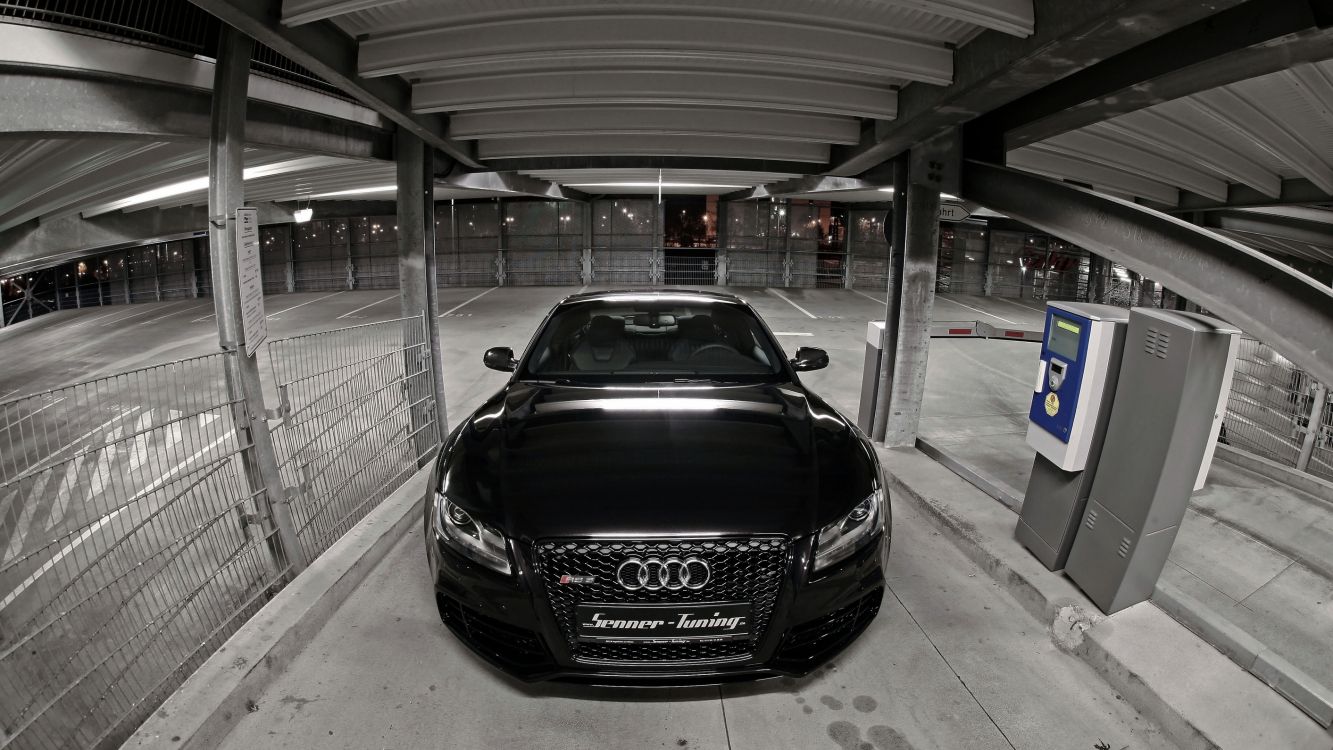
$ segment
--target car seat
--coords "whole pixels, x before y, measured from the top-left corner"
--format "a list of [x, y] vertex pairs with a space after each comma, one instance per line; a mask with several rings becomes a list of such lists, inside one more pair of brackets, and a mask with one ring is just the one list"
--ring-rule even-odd
[[634, 359], [634, 350], [625, 337], [625, 324], [623, 319], [603, 315], [599, 315], [592, 318], [587, 331], [582, 341], [571, 353], [571, 358], [576, 366], [582, 371], [620, 370], [629, 365]]

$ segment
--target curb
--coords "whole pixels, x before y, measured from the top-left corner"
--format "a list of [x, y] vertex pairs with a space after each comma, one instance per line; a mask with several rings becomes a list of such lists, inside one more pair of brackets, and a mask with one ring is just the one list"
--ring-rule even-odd
[[991, 480], [955, 458], [945, 449], [936, 445], [927, 437], [917, 436], [916, 448], [1016, 513], [1021, 513], [1023, 497], [1015, 495], [1009, 488], [1002, 484]]
[[[1179, 590], [1167, 581], [1159, 580], [1150, 600], [1174, 619], [1290, 701], [1325, 727], [1333, 726], [1333, 691], [1319, 681], [1277, 654], [1203, 603]], [[944, 449], [931, 443], [927, 438], [917, 437], [917, 449], [1017, 514], [1021, 511], [1022, 498], [1016, 497], [1009, 488], [982, 475]], [[1298, 473], [1262, 458], [1219, 444], [1217, 456], [1242, 468], [1253, 470], [1251, 463], [1268, 464], [1267, 470], [1254, 473], [1288, 482], [1294, 475], [1303, 477], [1317, 489], [1323, 480]], [[1310, 561], [1288, 549], [1282, 552], [1313, 569], [1322, 570], [1317, 561]], [[1214, 517], [1205, 508], [1191, 506], [1199, 514]], [[1038, 618], [1048, 622], [1051, 612], [1045, 611]], [[1235, 528], [1230, 522], [1218, 519], [1220, 523]], [[1302, 489], [1303, 483], [1292, 482]]]
[[418, 520], [431, 467], [419, 470], [326, 551], [251, 618], [138, 728], [122, 747], [166, 750], [217, 748], [259, 695], [280, 675], [347, 598]]
[[[1097, 611], [1068, 579], [1050, 573], [1035, 559], [1025, 555], [1008, 561], [987, 545], [999, 536], [997, 526], [1010, 520], [984, 516], [986, 510], [1010, 515], [1010, 511], [988, 502], [990, 509], [978, 508], [977, 523], [963, 517], [943, 503], [913, 488], [893, 457], [908, 459], [913, 453], [929, 461], [929, 454], [913, 449], [879, 449], [890, 494], [910, 502], [957, 547], [993, 579], [1048, 631], [1055, 644], [1086, 662], [1137, 710], [1159, 726], [1165, 735], [1181, 747], [1193, 750], [1213, 750], [1224, 745], [1190, 716], [1199, 713], [1196, 707], [1187, 713], [1173, 703], [1195, 691], [1170, 675], [1154, 674], [1153, 656], [1127, 635], [1140, 626], [1152, 628], [1165, 637], [1182, 640], [1181, 656], [1195, 668], [1221, 674], [1224, 679], [1253, 680], [1255, 675], [1223, 655], [1153, 603], [1143, 603], [1109, 618]], [[1287, 717], [1277, 717], [1278, 725], [1287, 718], [1311, 720], [1281, 696], [1254, 685], [1290, 711]], [[1327, 736], [1322, 733], [1324, 745], [1310, 745], [1303, 737], [1288, 746], [1327, 747]], [[988, 530], [979, 530], [978, 524], [988, 525]], [[1273, 747], [1287, 745], [1281, 740]], [[1163, 692], [1174, 689], [1170, 697]]]
[[1266, 458], [1237, 449], [1229, 445], [1218, 443], [1215, 455], [1232, 464], [1303, 491], [1328, 504], [1333, 506], [1333, 482], [1288, 467]]

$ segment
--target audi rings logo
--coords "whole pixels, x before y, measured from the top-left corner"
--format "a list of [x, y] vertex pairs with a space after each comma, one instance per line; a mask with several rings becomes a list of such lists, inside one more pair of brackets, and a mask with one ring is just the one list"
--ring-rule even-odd
[[644, 559], [636, 557], [626, 559], [617, 567], [617, 580], [623, 588], [630, 591], [643, 590], [655, 591], [660, 590], [669, 590], [674, 591], [683, 589], [696, 590], [703, 588], [710, 580], [711, 572], [709, 565], [702, 559], [694, 556], [683, 559], [675, 557], [664, 559], [653, 557]]

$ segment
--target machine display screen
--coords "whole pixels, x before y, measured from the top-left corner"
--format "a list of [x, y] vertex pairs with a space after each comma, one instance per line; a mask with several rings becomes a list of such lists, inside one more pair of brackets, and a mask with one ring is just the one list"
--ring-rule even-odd
[[1054, 316], [1047, 343], [1047, 347], [1051, 353], [1061, 357], [1068, 361], [1076, 361], [1079, 353], [1080, 336], [1082, 328], [1080, 325], [1058, 316]]

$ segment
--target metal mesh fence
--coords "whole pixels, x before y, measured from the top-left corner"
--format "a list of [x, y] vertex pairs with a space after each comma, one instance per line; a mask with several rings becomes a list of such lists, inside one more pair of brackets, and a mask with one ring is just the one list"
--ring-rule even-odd
[[1315, 450], [1308, 467], [1311, 473], [1333, 478], [1333, 462], [1328, 462], [1331, 429], [1327, 419], [1330, 409], [1325, 406], [1319, 425], [1310, 425], [1310, 418], [1317, 399], [1328, 399], [1327, 391], [1301, 370], [1266, 344], [1247, 337], [1241, 337], [1225, 423], [1226, 439], [1234, 447], [1265, 457], [1288, 466], [1296, 466], [1309, 431], [1314, 430]]
[[287, 571], [277, 569], [267, 547], [269, 536], [258, 526], [255, 500], [242, 473], [241, 454], [249, 447], [235, 434], [224, 372], [224, 352], [141, 369], [0, 403], [0, 593], [0, 718], [6, 743], [25, 748], [99, 747], [116, 745], [265, 600]]
[[275, 434], [284, 484], [293, 488], [292, 509], [299, 539], [308, 559], [316, 557], [415, 472], [439, 441], [424, 318], [420, 316], [271, 341], [268, 346], [269, 361], [275, 377], [283, 420]]
[[657, 274], [658, 264], [657, 251], [650, 249], [594, 247], [592, 252], [593, 280], [598, 283], [625, 284], [637, 285], [654, 283]]

